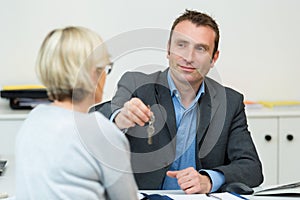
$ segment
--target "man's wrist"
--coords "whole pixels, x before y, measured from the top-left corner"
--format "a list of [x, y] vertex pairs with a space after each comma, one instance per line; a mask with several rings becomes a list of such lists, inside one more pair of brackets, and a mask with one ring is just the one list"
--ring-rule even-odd
[[198, 172], [201, 174], [206, 175], [210, 178], [212, 186], [211, 191], [212, 192], [216, 192], [225, 182], [225, 177], [223, 173], [219, 171], [203, 169]]
[[115, 123], [115, 119], [117, 115], [121, 112], [121, 109], [116, 109], [118, 110], [114, 111], [110, 117], [110, 121], [114, 123]]
[[198, 172], [202, 175], [204, 175], [208, 177], [210, 181], [211, 185], [213, 183], [211, 178], [210, 175], [205, 171], [201, 170]]

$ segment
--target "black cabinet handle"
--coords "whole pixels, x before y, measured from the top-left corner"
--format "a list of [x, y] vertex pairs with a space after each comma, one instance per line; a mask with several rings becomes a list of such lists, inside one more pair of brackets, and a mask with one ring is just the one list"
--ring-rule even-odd
[[271, 141], [272, 137], [271, 135], [265, 135], [265, 140], [267, 141]]
[[294, 139], [293, 135], [290, 134], [289, 133], [286, 137], [288, 141], [292, 141]]

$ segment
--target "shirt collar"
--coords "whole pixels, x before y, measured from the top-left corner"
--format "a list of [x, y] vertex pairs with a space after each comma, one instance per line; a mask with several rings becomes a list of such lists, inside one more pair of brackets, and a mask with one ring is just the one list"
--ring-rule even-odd
[[[173, 97], [174, 95], [180, 99], [180, 95], [176, 87], [174, 82], [171, 77], [170, 72], [170, 71], [169, 69], [167, 76], [168, 83], [171, 95]], [[203, 81], [194, 100], [194, 102], [198, 101], [201, 96], [201, 95], [205, 93], [205, 85], [204, 81]]]

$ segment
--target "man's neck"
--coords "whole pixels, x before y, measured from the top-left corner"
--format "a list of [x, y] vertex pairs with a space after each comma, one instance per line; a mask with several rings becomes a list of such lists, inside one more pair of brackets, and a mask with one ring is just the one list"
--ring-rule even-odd
[[180, 95], [182, 104], [183, 104], [185, 108], [188, 108], [195, 98], [196, 97], [202, 82], [196, 85], [197, 84], [192, 85], [188, 84], [176, 83], [174, 80], [174, 83]]

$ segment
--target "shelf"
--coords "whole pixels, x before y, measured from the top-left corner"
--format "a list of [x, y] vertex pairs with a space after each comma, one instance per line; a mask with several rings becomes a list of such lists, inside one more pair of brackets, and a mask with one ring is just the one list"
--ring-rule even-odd
[[31, 110], [15, 110], [11, 109], [9, 105], [9, 101], [4, 99], [0, 99], [0, 120], [13, 120], [26, 119], [27, 116], [30, 111]]
[[292, 108], [272, 108], [274, 109], [268, 108], [246, 109], [246, 113], [247, 117], [284, 117], [299, 117], [300, 115], [300, 107], [295, 108], [291, 107]]

